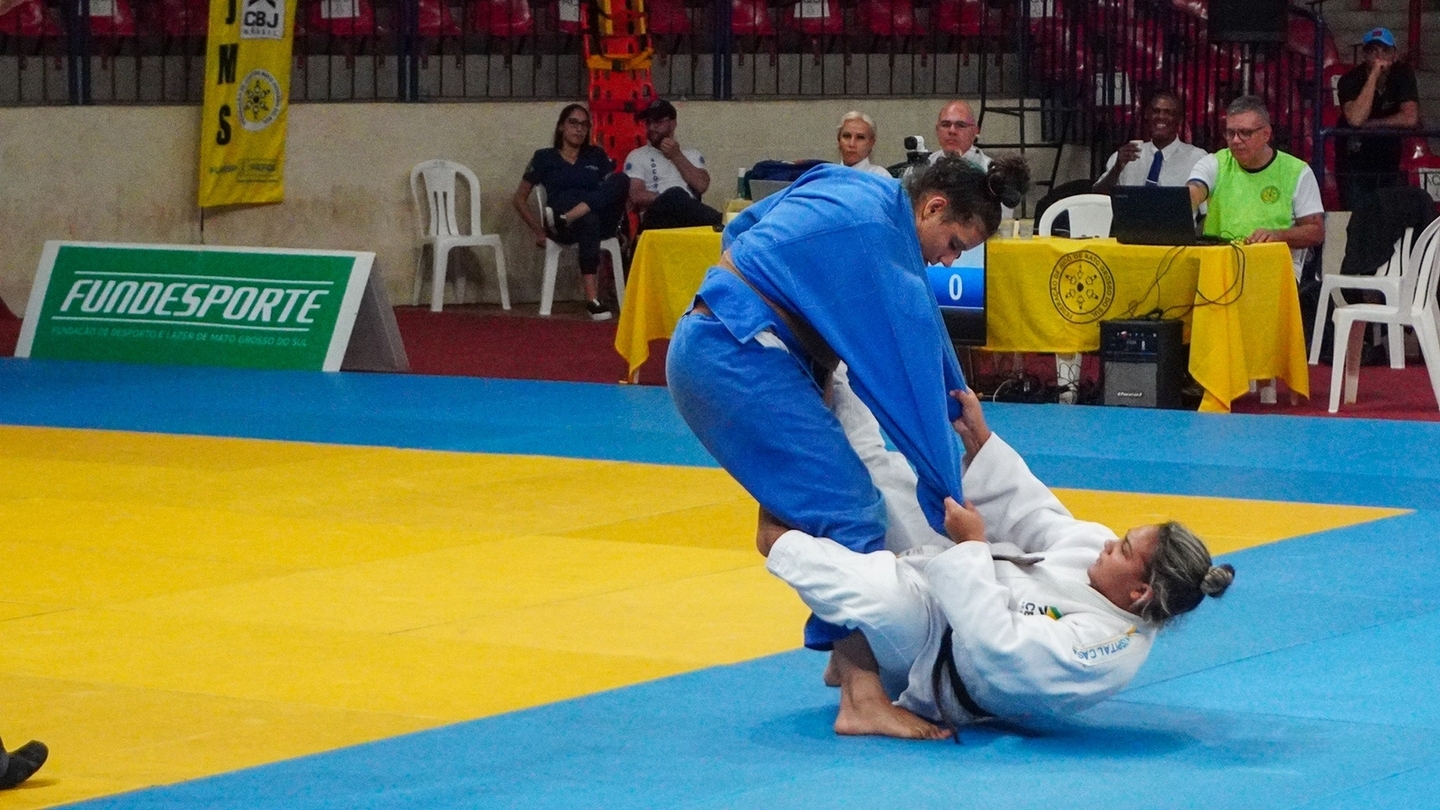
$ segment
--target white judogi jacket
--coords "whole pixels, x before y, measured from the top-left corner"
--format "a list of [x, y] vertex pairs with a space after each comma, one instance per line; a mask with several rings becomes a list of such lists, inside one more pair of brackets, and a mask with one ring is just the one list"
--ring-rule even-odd
[[[1088, 584], [1088, 569], [1115, 534], [1102, 524], [1076, 520], [1009, 445], [993, 434], [963, 476], [964, 491], [986, 521], [987, 543], [952, 544], [929, 528], [915, 499], [914, 474], [900, 455], [885, 449], [875, 421], [840, 378], [834, 407], [887, 503], [890, 519], [889, 550], [863, 556], [825, 539], [790, 531], [775, 544], [767, 566], [793, 586], [822, 619], [867, 631], [887, 684], [908, 681], [897, 703], [921, 716], [942, 720], [932, 688], [932, 673], [946, 626], [952, 627], [955, 665], [976, 704], [1001, 718], [1016, 721], [1044, 721], [1083, 710], [1115, 694], [1133, 678], [1149, 653], [1157, 628], [1115, 605]], [[958, 723], [970, 719], [942, 679], [943, 719]]]

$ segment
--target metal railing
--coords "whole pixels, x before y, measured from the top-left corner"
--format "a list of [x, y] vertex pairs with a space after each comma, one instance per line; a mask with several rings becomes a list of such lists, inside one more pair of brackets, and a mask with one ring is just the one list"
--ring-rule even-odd
[[1178, 93], [1186, 114], [1186, 140], [1211, 151], [1222, 146], [1224, 108], [1242, 93], [1261, 96], [1271, 112], [1276, 145], [1307, 158], [1318, 135], [1315, 88], [1322, 77], [1314, 55], [1322, 33], [1316, 15], [1297, 7], [1290, 9], [1284, 42], [1243, 43], [1211, 42], [1206, 21], [1199, 13], [1203, 4], [1173, 0], [1098, 0], [1062, 4], [1056, 0], [1036, 0], [1028, 5], [1025, 24], [1029, 34], [1030, 94], [1048, 99], [1066, 114], [1060, 139], [1095, 145], [1092, 173], [1097, 174], [1111, 147], [1144, 135], [1142, 106], [1152, 93], [1164, 89]]
[[[648, 0], [655, 54], [652, 72], [658, 91], [670, 96], [715, 98], [964, 96], [999, 91], [1019, 73], [1014, 0]], [[580, 0], [297, 0], [291, 95], [294, 101], [549, 99], [583, 97], [586, 77], [581, 55]], [[129, 104], [199, 103], [203, 94], [207, 0], [25, 0], [0, 18], [0, 105]]]

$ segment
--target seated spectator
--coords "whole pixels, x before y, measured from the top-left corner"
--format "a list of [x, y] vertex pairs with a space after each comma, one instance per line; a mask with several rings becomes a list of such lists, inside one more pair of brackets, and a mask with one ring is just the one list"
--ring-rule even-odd
[[[579, 103], [567, 105], [562, 111], [555, 127], [553, 147], [535, 151], [512, 198], [512, 204], [534, 234], [536, 246], [544, 247], [547, 236], [562, 244], [577, 244], [587, 311], [595, 321], [611, 318], [611, 311], [598, 300], [597, 274], [601, 257], [600, 242], [615, 236], [624, 210], [628, 183], [626, 177], [615, 172], [615, 164], [601, 148], [590, 143], [591, 122], [588, 110]], [[544, 186], [547, 200], [543, 224], [529, 205], [529, 197], [535, 185]]]
[[[1362, 38], [1364, 62], [1342, 75], [1337, 89], [1345, 124], [1358, 128], [1417, 128], [1419, 124], [1418, 91], [1415, 72], [1397, 59], [1394, 36], [1387, 28], [1374, 28]], [[1402, 139], [1395, 135], [1338, 136], [1336, 144], [1336, 172], [1342, 203], [1346, 210], [1357, 210], [1364, 197], [1379, 189], [1406, 185], [1406, 179], [1399, 169], [1402, 156]]]
[[850, 111], [843, 116], [839, 126], [837, 138], [839, 152], [843, 165], [880, 176], [891, 177], [890, 172], [885, 167], [872, 164], [869, 159], [877, 138], [877, 132], [874, 122], [869, 116], [857, 111]]
[[702, 154], [694, 148], [682, 148], [674, 137], [677, 113], [672, 103], [662, 99], [656, 99], [635, 116], [646, 123], [647, 144], [635, 149], [627, 156], [624, 170], [630, 179], [630, 201], [641, 214], [641, 229], [689, 227], [721, 224], [722, 213], [703, 204], [700, 199], [708, 188], [711, 180]]
[[16, 787], [28, 779], [43, 766], [48, 757], [48, 749], [42, 742], [31, 741], [14, 751], [7, 752], [2, 742], [0, 742], [0, 790]]
[[1181, 141], [1178, 136], [1184, 120], [1183, 106], [1176, 94], [1166, 89], [1152, 95], [1144, 111], [1148, 140], [1127, 142], [1111, 155], [1106, 165], [1105, 174], [1093, 184], [1093, 192], [1108, 194], [1116, 186], [1184, 186], [1190, 177], [1192, 166], [1207, 154], [1203, 149]]
[[[987, 172], [993, 160], [976, 145], [980, 132], [979, 124], [971, 106], [963, 100], [954, 100], [943, 106], [938, 116], [935, 130], [940, 149], [929, 154], [928, 163], [932, 165], [945, 156], [961, 158]], [[1001, 206], [1001, 219], [1011, 219], [1014, 214], [1012, 207]], [[915, 166], [906, 168], [905, 176], [907, 180], [915, 172]]]
[[1208, 201], [1209, 209], [1203, 232], [1231, 239], [1241, 239], [1247, 244], [1282, 241], [1290, 247], [1297, 281], [1301, 274], [1307, 249], [1323, 243], [1323, 207], [1315, 174], [1304, 161], [1274, 149], [1270, 144], [1272, 133], [1268, 112], [1262, 101], [1254, 96], [1241, 96], [1227, 108], [1225, 136], [1229, 147], [1199, 159], [1192, 170], [1188, 184], [1193, 207]]

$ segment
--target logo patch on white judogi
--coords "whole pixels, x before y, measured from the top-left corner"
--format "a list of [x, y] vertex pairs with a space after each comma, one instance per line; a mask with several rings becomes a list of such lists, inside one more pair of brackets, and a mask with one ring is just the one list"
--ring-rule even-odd
[[1121, 635], [1084, 647], [1076, 647], [1072, 648], [1075, 655], [1082, 663], [1093, 664], [1123, 652], [1131, 645], [1136, 628], [1132, 626]]

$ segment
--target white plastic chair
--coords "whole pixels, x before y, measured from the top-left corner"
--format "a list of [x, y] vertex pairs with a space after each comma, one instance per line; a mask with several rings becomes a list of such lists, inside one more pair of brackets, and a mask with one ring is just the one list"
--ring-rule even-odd
[[[545, 264], [542, 285], [542, 296], [538, 315], [547, 317], [551, 315], [561, 251], [566, 247], [578, 249], [577, 245], [563, 245], [547, 237], [545, 248]], [[617, 300], [623, 304], [624, 296], [625, 271], [618, 237], [612, 237], [602, 241], [599, 247], [610, 255], [615, 283]], [[543, 186], [536, 184], [534, 197], [540, 218], [543, 223], [546, 204], [546, 193]]]
[[[428, 220], [422, 220], [421, 247], [417, 262], [413, 293], [413, 303], [419, 305], [423, 278], [423, 262], [425, 245], [430, 246], [432, 254], [432, 281], [431, 312], [442, 311], [449, 252], [455, 247], [489, 247], [494, 249], [496, 267], [503, 309], [510, 310], [510, 305], [505, 256], [500, 236], [483, 233], [480, 220], [481, 198], [478, 180], [474, 172], [467, 167], [449, 160], [437, 159], [418, 163], [411, 171], [410, 182], [414, 204], [423, 218], [428, 210]], [[462, 233], [456, 223], [456, 175], [463, 177], [469, 185], [470, 199], [470, 225], [467, 233]], [[465, 293], [465, 279], [458, 275], [455, 282], [457, 300], [463, 300]], [[422, 205], [419, 182], [423, 176], [426, 205]]]
[[1343, 380], [1345, 402], [1352, 405], [1357, 398], [1362, 330], [1355, 327], [1365, 323], [1385, 323], [1394, 335], [1408, 326], [1415, 331], [1437, 403], [1440, 407], [1440, 322], [1440, 309], [1436, 303], [1436, 291], [1440, 284], [1440, 219], [1436, 219], [1415, 240], [1415, 244], [1400, 281], [1400, 294], [1395, 304], [1355, 304], [1336, 307], [1332, 316], [1335, 326], [1329, 412], [1338, 413]]
[[[1414, 245], [1414, 228], [1407, 228], [1395, 245], [1391, 258], [1372, 276], [1347, 276], [1335, 274], [1324, 274], [1316, 309], [1309, 360], [1310, 365], [1318, 365], [1325, 324], [1331, 303], [1337, 308], [1347, 306], [1341, 291], [1345, 289], [1374, 290], [1383, 293], [1385, 305], [1398, 306], [1401, 301], [1401, 279], [1410, 271], [1408, 267]], [[1391, 369], [1404, 369], [1403, 330], [1389, 329], [1388, 350]]]
[[1052, 236], [1053, 223], [1060, 213], [1069, 211], [1070, 233], [1072, 238], [1094, 237], [1107, 238], [1110, 234], [1113, 215], [1110, 196], [1102, 194], [1080, 194], [1062, 198], [1047, 207], [1036, 228], [1036, 235], [1044, 237]]

